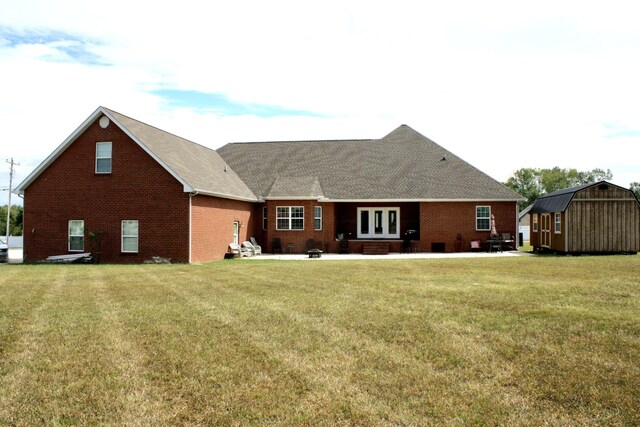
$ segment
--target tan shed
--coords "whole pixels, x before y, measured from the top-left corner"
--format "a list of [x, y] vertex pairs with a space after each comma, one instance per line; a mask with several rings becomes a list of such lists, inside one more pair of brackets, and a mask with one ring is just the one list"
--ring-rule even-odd
[[632, 191], [605, 181], [555, 191], [536, 200], [530, 211], [531, 235], [530, 241], [535, 250], [550, 250], [569, 253], [637, 253], [640, 249], [640, 203]]

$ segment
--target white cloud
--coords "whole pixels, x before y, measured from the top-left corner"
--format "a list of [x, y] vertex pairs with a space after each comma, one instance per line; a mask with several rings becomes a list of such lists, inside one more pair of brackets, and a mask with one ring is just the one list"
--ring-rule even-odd
[[[3, 129], [2, 154], [21, 162], [17, 175], [23, 179], [100, 104], [213, 148], [232, 140], [379, 138], [404, 122], [499, 180], [504, 180], [520, 167], [611, 168], [619, 185], [640, 180], [640, 104], [640, 30], [636, 24], [637, 8], [633, 2], [615, 1], [602, 4], [545, 1], [527, 4], [506, 1], [402, 2], [207, 2], [183, 1], [167, 7], [152, 1], [115, 1], [101, 6], [81, 1], [44, 1], [12, 2], [0, 0], [0, 30], [41, 35], [43, 39], [24, 44], [18, 38], [0, 45], [0, 125]], [[239, 103], [272, 105], [295, 110], [311, 111], [328, 117], [286, 117], [218, 116], [172, 106], [149, 91], [160, 87], [221, 94]], [[614, 138], [606, 126], [614, 124], [628, 133]], [[0, 169], [0, 187], [8, 173]], [[96, 65], [91, 55], [108, 65]], [[57, 35], [47, 42], [47, 34]]]

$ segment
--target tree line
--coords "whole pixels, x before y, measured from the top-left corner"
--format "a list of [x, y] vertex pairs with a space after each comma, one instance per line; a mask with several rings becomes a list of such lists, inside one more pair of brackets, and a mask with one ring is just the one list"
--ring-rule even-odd
[[[551, 169], [529, 168], [522, 168], [516, 171], [504, 184], [525, 198], [519, 205], [521, 210], [533, 203], [538, 198], [546, 194], [562, 189], [605, 180], [610, 180], [614, 177], [609, 169], [605, 170], [598, 168], [586, 171], [579, 171], [574, 168], [561, 168], [557, 166]], [[640, 182], [631, 182], [629, 188], [640, 198]]]
[[[10, 235], [15, 236], [21, 236], [23, 233], [23, 207], [18, 205], [11, 205], [10, 224]], [[5, 205], [0, 207], [0, 236], [4, 236], [6, 232], [7, 209], [7, 205]]]

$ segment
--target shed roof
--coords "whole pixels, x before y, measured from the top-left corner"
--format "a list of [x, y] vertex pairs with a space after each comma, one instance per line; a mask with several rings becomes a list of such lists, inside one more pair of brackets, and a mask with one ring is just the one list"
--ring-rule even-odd
[[606, 181], [600, 181], [593, 183], [587, 183], [580, 185], [559, 190], [540, 197], [535, 201], [531, 209], [530, 213], [539, 213], [564, 212], [571, 202], [575, 194], [580, 191], [591, 187], [603, 184], [620, 188], [622, 188], [610, 183]]
[[296, 141], [230, 143], [217, 150], [221, 157], [234, 168], [242, 179], [259, 198], [276, 198], [273, 188], [283, 186], [284, 181], [291, 180], [293, 186], [299, 188], [300, 183], [317, 179], [323, 195], [330, 200], [440, 200], [494, 200], [514, 201], [523, 199], [519, 195], [436, 143], [406, 125], [402, 125], [381, 139]]

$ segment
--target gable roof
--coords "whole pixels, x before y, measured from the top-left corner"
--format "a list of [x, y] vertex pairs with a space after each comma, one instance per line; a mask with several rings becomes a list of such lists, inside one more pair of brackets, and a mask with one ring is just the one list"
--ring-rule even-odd
[[93, 123], [104, 115], [106, 116], [182, 184], [185, 192], [197, 192], [202, 194], [234, 199], [252, 201], [257, 200], [253, 193], [225, 162], [216, 151], [185, 139], [103, 107], [99, 107], [44, 161], [15, 189], [17, 193], [24, 194], [24, 190], [69, 146]]
[[605, 184], [609, 186], [616, 187], [626, 191], [631, 191], [605, 181], [601, 181], [593, 183], [588, 183], [555, 191], [540, 197], [533, 203], [530, 213], [564, 212], [571, 202], [575, 194], [580, 191], [595, 186]]
[[[402, 125], [381, 139], [298, 141], [240, 143], [230, 143], [217, 150], [227, 163], [231, 165], [256, 196], [263, 198], [281, 198], [272, 189], [283, 187], [282, 181], [301, 182], [317, 179], [323, 195], [327, 200], [346, 201], [410, 200], [501, 201], [514, 201], [523, 199], [519, 195], [455, 155], [406, 125]], [[293, 196], [296, 190], [287, 194]]]

